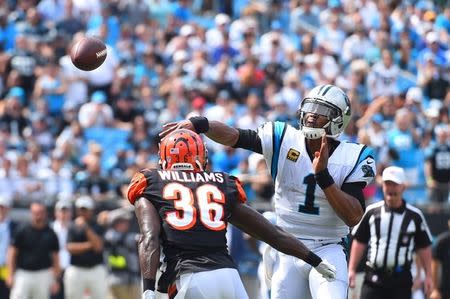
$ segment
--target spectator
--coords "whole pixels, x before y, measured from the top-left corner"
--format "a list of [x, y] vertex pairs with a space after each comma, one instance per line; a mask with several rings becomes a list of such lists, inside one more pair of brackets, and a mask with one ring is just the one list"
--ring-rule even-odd
[[450, 85], [448, 80], [444, 76], [442, 69], [433, 61], [432, 57], [426, 57], [425, 64], [419, 77], [419, 85], [423, 86], [424, 94], [428, 99], [437, 99], [443, 101], [448, 91]]
[[402, 109], [396, 111], [395, 118], [395, 127], [387, 132], [387, 144], [389, 148], [396, 153], [396, 158], [393, 162], [393, 165], [402, 167], [407, 175], [406, 176], [407, 181], [405, 183], [409, 186], [416, 186], [419, 182], [419, 170], [420, 170], [417, 157], [418, 157], [419, 151], [420, 138], [416, 129], [412, 125], [412, 114], [408, 110]]
[[[450, 252], [450, 231], [449, 231], [445, 231], [438, 235], [435, 241], [433, 248], [432, 271], [432, 276], [433, 282], [436, 287], [432, 293], [429, 298], [432, 299], [450, 299], [450, 287], [448, 283], [450, 279], [450, 257], [448, 253]], [[450, 219], [448, 225], [449, 230], [450, 230]]]
[[298, 34], [309, 33], [314, 34], [318, 31], [319, 27], [319, 19], [318, 12], [314, 10], [313, 5], [313, 0], [307, 0], [305, 1], [297, 1], [302, 3], [297, 7], [292, 10], [290, 18], [290, 31]]
[[29, 166], [29, 158], [25, 156], [19, 156], [16, 161], [16, 170], [14, 180], [14, 185], [9, 187], [14, 189], [14, 198], [18, 204], [24, 206], [28, 206], [31, 201], [41, 199], [43, 195], [43, 184], [36, 177], [34, 173]]
[[382, 61], [375, 64], [372, 68], [368, 75], [368, 84], [371, 96], [374, 98], [381, 96], [392, 96], [398, 94], [397, 85], [397, 79], [399, 75], [399, 70], [397, 66], [393, 64], [393, 60], [392, 55], [389, 49], [382, 49]]
[[412, 250], [416, 251], [420, 259], [426, 274], [425, 287], [426, 294], [430, 294], [434, 288], [431, 278], [431, 234], [421, 211], [407, 204], [402, 197], [405, 186], [405, 174], [402, 168], [393, 166], [385, 169], [382, 176], [384, 201], [370, 205], [359, 224], [355, 227], [352, 233], [354, 237], [352, 244], [349, 265], [349, 286], [353, 288], [355, 284], [355, 278], [356, 268], [366, 247], [370, 248], [367, 257], [365, 276], [360, 298], [411, 298], [412, 277], [411, 276]]
[[353, 60], [363, 58], [368, 50], [372, 45], [372, 43], [367, 36], [366, 30], [361, 22], [355, 23], [355, 29], [352, 35], [346, 38], [344, 42], [341, 57], [342, 61], [344, 65], [349, 63]]
[[130, 221], [132, 217], [131, 212], [124, 209], [117, 209], [108, 213], [108, 217], [109, 227], [105, 234], [105, 254], [108, 260], [108, 280], [110, 287], [110, 291], [109, 298], [114, 299], [138, 298], [141, 292], [140, 287], [140, 273], [137, 248], [137, 233], [130, 232]]
[[[58, 21], [55, 26], [59, 34], [63, 36], [68, 39], [85, 28], [85, 25], [82, 19], [78, 18], [74, 15], [74, 1], [64, 1], [64, 13], [63, 18]], [[46, 2], [51, 2], [50, 0]]]
[[439, 203], [443, 204], [448, 203], [450, 186], [450, 142], [448, 125], [441, 125], [434, 128], [436, 139], [435, 143], [428, 151], [427, 159], [425, 163], [425, 168], [426, 182], [428, 189], [430, 202]]
[[43, 97], [48, 105], [50, 114], [55, 117], [56, 116], [60, 116], [62, 109], [64, 105], [64, 94], [67, 88], [60, 72], [59, 65], [54, 61], [50, 61], [44, 68], [42, 75], [40, 76], [35, 84], [34, 97], [38, 98]]
[[212, 28], [206, 31], [206, 43], [209, 48], [212, 49], [216, 48], [223, 44], [223, 39], [225, 36], [228, 40], [228, 27], [230, 23], [230, 19], [228, 15], [221, 13], [222, 14], [217, 14], [214, 19], [215, 27]]
[[55, 205], [55, 219], [51, 226], [55, 232], [57, 236], [59, 244], [59, 257], [61, 270], [61, 274], [58, 280], [60, 284], [60, 288], [56, 294], [53, 294], [52, 299], [64, 299], [64, 283], [63, 279], [64, 272], [70, 264], [70, 256], [66, 246], [67, 244], [68, 231], [72, 221], [72, 203], [68, 200], [67, 195], [62, 195]]
[[325, 48], [326, 52], [336, 58], [340, 56], [346, 35], [344, 31], [341, 28], [339, 17], [336, 15], [331, 15], [329, 19], [327, 24], [318, 31], [316, 38], [317, 44], [321, 44]]
[[9, 216], [12, 203], [12, 199], [7, 196], [3, 194], [0, 197], [0, 257], [0, 298], [9, 298], [9, 294], [10, 290], [6, 283], [6, 279], [8, 274], [7, 263], [7, 255], [8, 247], [17, 227], [17, 223], [13, 220]]
[[20, 299], [24, 298], [41, 299], [49, 299], [51, 294], [57, 293], [59, 287], [58, 280], [60, 274], [59, 255], [58, 257], [59, 245], [56, 234], [49, 226], [47, 219], [47, 210], [45, 205], [40, 202], [34, 202], [30, 204], [31, 222], [17, 229], [9, 248], [8, 257], [8, 268], [7, 285], [11, 287], [11, 299]]
[[102, 168], [102, 160], [103, 150], [101, 146], [97, 144], [93, 143], [89, 147], [89, 152], [82, 158], [82, 162], [85, 166], [85, 170], [80, 171], [76, 173], [75, 177], [76, 187], [77, 192], [81, 194], [90, 194], [95, 200], [99, 201], [103, 201], [106, 197], [109, 190], [109, 182], [103, 169]]
[[65, 299], [81, 299], [88, 290], [92, 299], [104, 299], [107, 295], [107, 275], [103, 259], [103, 253], [104, 245], [102, 237], [103, 235], [103, 229], [94, 221], [94, 211], [95, 205], [93, 199], [87, 196], [82, 196], [77, 199], [75, 203], [76, 211], [76, 219], [69, 229], [67, 239], [67, 248], [70, 254], [70, 265], [66, 270], [64, 275]]
[[100, 127], [107, 127], [112, 125], [114, 120], [113, 115], [113, 111], [111, 107], [107, 103], [107, 95], [101, 91], [97, 91], [92, 94], [91, 98], [91, 102], [84, 104], [80, 107], [79, 115], [78, 116], [80, 124], [83, 128]]
[[38, 172], [38, 179], [42, 180], [44, 185], [44, 192], [47, 199], [53, 201], [51, 202], [56, 202], [57, 198], [62, 194], [69, 197], [73, 195], [74, 191], [73, 181], [72, 174], [72, 170], [68, 164], [65, 157], [63, 152], [60, 150], [54, 150], [51, 154], [50, 166]]

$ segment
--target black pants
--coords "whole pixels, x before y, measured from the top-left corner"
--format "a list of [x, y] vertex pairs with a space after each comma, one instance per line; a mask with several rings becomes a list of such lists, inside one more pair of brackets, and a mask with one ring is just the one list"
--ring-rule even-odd
[[0, 298], [7, 298], [5, 299], [9, 298], [10, 289], [6, 286], [6, 284], [4, 280], [0, 280]]
[[368, 299], [410, 299], [411, 297], [412, 278], [409, 269], [400, 272], [388, 273], [371, 269], [367, 267], [361, 292], [361, 298]]
[[411, 287], [396, 287], [388, 288], [376, 285], [366, 282], [364, 282], [361, 292], [361, 298], [368, 299], [411, 299]]

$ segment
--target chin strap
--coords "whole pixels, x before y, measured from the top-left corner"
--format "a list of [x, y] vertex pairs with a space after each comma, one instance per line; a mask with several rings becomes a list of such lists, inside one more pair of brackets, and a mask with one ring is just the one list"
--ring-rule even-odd
[[324, 128], [314, 128], [303, 126], [301, 130], [306, 139], [318, 139], [322, 137], [322, 136], [326, 134], [326, 132]]

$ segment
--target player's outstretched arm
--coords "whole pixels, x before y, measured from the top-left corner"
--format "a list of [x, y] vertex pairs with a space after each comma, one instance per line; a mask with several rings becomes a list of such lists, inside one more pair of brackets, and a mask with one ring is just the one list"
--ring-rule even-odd
[[268, 220], [255, 210], [243, 203], [238, 203], [234, 205], [230, 222], [241, 230], [258, 239], [265, 242], [277, 250], [289, 255], [294, 256], [303, 260], [312, 266], [324, 277], [328, 280], [334, 280], [336, 275], [336, 271], [335, 267], [322, 260], [321, 258], [309, 250], [305, 245], [292, 235], [278, 227], [271, 224]]
[[221, 144], [229, 146], [234, 146], [237, 142], [239, 138], [239, 131], [235, 128], [229, 126], [221, 122], [217, 121], [209, 121], [203, 117], [193, 117], [189, 119], [177, 122], [169, 123], [163, 126], [163, 131], [158, 135], [162, 138], [177, 129], [188, 129], [194, 131], [198, 133], [204, 133], [208, 137], [214, 141]]
[[135, 211], [139, 225], [141, 234], [138, 246], [140, 264], [143, 281], [144, 298], [147, 299], [154, 298], [155, 281], [160, 259], [160, 227], [159, 216], [155, 208], [151, 202], [145, 198], [140, 197], [135, 203]]

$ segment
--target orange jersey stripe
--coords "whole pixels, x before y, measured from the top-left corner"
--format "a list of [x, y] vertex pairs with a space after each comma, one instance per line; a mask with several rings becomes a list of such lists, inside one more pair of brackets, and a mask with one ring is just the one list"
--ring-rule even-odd
[[135, 201], [140, 197], [141, 197], [144, 191], [147, 186], [147, 180], [142, 172], [137, 172], [133, 177], [128, 188], [127, 195], [127, 197], [130, 203], [134, 205]]
[[242, 186], [240, 180], [236, 178], [235, 182], [238, 193], [238, 200], [243, 203], [246, 203], [247, 199], [246, 194]]

